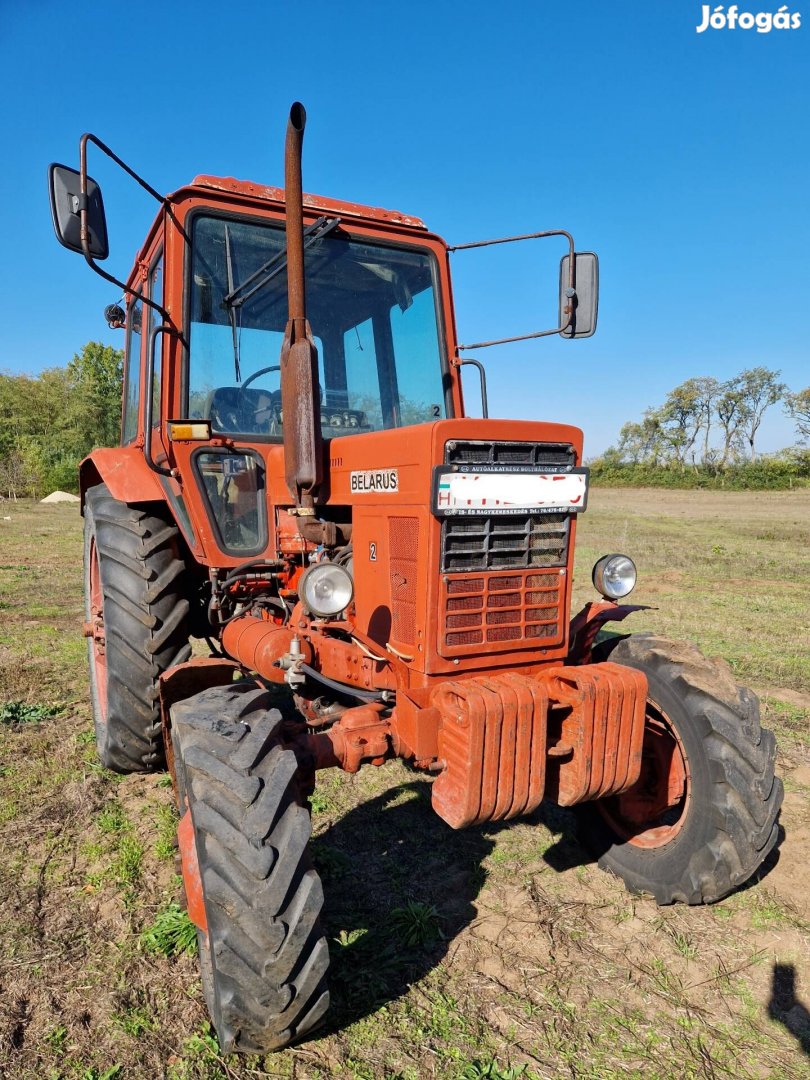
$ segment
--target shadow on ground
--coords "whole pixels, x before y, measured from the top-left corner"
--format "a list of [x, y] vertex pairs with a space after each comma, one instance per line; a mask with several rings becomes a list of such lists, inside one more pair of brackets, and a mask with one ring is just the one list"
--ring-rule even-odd
[[[331, 953], [330, 984], [333, 999], [328, 1026], [333, 1032], [357, 1021], [405, 993], [413, 982], [423, 977], [441, 961], [456, 936], [477, 917], [474, 904], [487, 878], [484, 861], [495, 846], [494, 837], [513, 823], [495, 823], [459, 831], [453, 830], [436, 815], [430, 805], [431, 785], [423, 780], [387, 791], [356, 808], [312, 841], [312, 853], [325, 888], [325, 925]], [[573, 836], [571, 815], [554, 807], [542, 807], [523, 822], [546, 826], [555, 832], [567, 829], [555, 846], [570, 847], [571, 866], [589, 861]], [[433, 940], [410, 946], [403, 938], [402, 919], [396, 915], [414, 901], [422, 912], [435, 908]]]
[[775, 963], [773, 969], [771, 995], [768, 1005], [768, 1012], [771, 1018], [782, 1024], [795, 1038], [805, 1055], [810, 1056], [810, 1011], [796, 996], [796, 971], [792, 964]]
[[[358, 1020], [406, 992], [411, 983], [425, 975], [441, 960], [454, 936], [476, 916], [473, 904], [487, 876], [481, 864], [495, 844], [479, 828], [456, 832], [435, 815], [430, 806], [430, 783], [418, 781], [390, 790], [353, 809], [312, 842], [312, 853], [325, 888], [325, 924], [331, 955], [330, 982], [332, 1001], [329, 1025], [334, 1031]], [[420, 943], [409, 947], [393, 913], [410, 903], [416, 903], [423, 912], [435, 909]]]
[[[545, 851], [543, 858], [553, 870], [560, 872], [598, 861], [610, 848], [612, 839], [607, 830], [597, 824], [589, 833], [583, 832], [599, 821], [595, 811], [589, 816], [590, 809], [593, 804], [585, 804], [582, 809], [586, 812], [580, 821], [574, 812], [549, 804], [543, 804], [538, 812], [541, 821], [553, 832], [560, 835], [554, 844]], [[774, 846], [756, 872], [748, 879], [732, 890], [732, 894], [746, 891], [759, 883], [771, 873], [779, 861], [781, 846], [785, 837], [785, 831], [780, 823]], [[587, 837], [587, 846], [581, 841], [581, 837]]]
[[[514, 826], [512, 822], [493, 823], [456, 832], [437, 816], [430, 805], [431, 784], [417, 780], [388, 790], [348, 812], [312, 841], [312, 855], [323, 882], [325, 897], [324, 921], [331, 954], [330, 983], [332, 998], [328, 1031], [339, 1031], [406, 993], [411, 984], [425, 976], [443, 959], [456, 936], [476, 918], [475, 902], [487, 879], [486, 857], [493, 851], [497, 834]], [[545, 802], [531, 815], [521, 820], [523, 825], [543, 826], [556, 838], [541, 856], [552, 869], [561, 872], [594, 862], [598, 858], [577, 839], [583, 826], [574, 812]], [[785, 974], [779, 976], [778, 1012], [771, 1013], [797, 1035], [806, 1052], [810, 1046], [810, 1033], [802, 1034], [809, 1014], [789, 996]], [[771, 853], [758, 874], [739, 888], [746, 889], [770, 872], [778, 858], [778, 848]], [[415, 942], [407, 942], [403, 935], [416, 926], [421, 912], [424, 934]], [[412, 928], [402, 912], [410, 903], [419, 909]]]

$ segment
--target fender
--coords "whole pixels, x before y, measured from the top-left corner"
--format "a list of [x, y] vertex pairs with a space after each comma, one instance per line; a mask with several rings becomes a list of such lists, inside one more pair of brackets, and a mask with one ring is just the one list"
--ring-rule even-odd
[[147, 465], [141, 447], [131, 446], [93, 450], [79, 465], [81, 507], [83, 514], [86, 490], [100, 482], [106, 484], [113, 498], [128, 504], [155, 502], [165, 502], [166, 498], [157, 476]]
[[609, 621], [622, 621], [634, 612], [651, 609], [649, 605], [623, 605], [607, 600], [588, 603], [571, 621], [569, 632], [570, 647], [566, 663], [576, 665], [591, 664], [592, 652], [596, 637], [602, 626]]

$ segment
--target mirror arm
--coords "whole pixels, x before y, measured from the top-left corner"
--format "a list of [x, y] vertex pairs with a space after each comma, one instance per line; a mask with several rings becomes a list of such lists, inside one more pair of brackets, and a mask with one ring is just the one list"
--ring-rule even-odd
[[481, 362], [473, 358], [467, 359], [457, 359], [456, 366], [460, 367], [466, 365], [471, 365], [476, 367], [479, 372], [482, 409], [482, 419], [488, 419], [488, 400], [485, 368]]
[[141, 295], [128, 285], [99, 267], [90, 252], [90, 239], [87, 204], [88, 193], [87, 172], [87, 143], [91, 142], [106, 154], [165, 208], [168, 202], [116, 155], [100, 140], [90, 133], [84, 133], [80, 141], [80, 236], [84, 258], [92, 270], [100, 276], [120, 288], [129, 295], [140, 298], [143, 303], [157, 311], [165, 322], [173, 323], [166, 309], [149, 298]]
[[533, 339], [562, 333], [570, 327], [574, 316], [575, 280], [575, 257], [574, 240], [571, 234], [564, 230], [549, 230], [530, 234], [467, 243], [448, 247], [448, 254], [455, 251], [554, 236], [566, 237], [569, 247], [569, 282], [567, 293], [570, 302], [564, 310], [567, 318], [563, 324], [557, 328], [528, 334], [457, 346], [458, 351], [482, 348], [519, 341]]

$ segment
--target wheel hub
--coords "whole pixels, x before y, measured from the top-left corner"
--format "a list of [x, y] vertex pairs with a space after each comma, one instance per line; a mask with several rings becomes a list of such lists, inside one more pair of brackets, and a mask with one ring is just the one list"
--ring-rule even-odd
[[636, 784], [625, 792], [601, 801], [596, 804], [611, 828], [626, 842], [642, 848], [656, 848], [673, 840], [684, 824], [689, 798], [689, 763], [681, 741], [665, 714], [652, 702], [648, 700], [645, 724], [641, 774]]

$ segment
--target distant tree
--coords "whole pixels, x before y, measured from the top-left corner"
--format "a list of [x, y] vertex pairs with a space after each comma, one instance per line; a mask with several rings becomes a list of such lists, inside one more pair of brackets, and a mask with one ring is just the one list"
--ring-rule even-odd
[[720, 458], [720, 465], [724, 466], [740, 444], [742, 424], [745, 418], [746, 405], [744, 392], [740, 382], [740, 377], [736, 377], [720, 385], [720, 393], [715, 404], [715, 410], [723, 435], [723, 446]]
[[743, 371], [739, 377], [739, 383], [743, 404], [741, 427], [749, 446], [750, 460], [755, 461], [755, 438], [767, 409], [782, 400], [787, 390], [787, 385], [779, 380], [780, 372], [760, 366]]
[[803, 442], [810, 437], [810, 386], [797, 392], [785, 394], [786, 412], [794, 421], [798, 435]]
[[694, 461], [694, 448], [703, 424], [703, 412], [697, 380], [689, 379], [669, 392], [661, 410], [662, 428], [664, 437], [669, 444], [676, 461], [683, 468], [689, 454]]
[[699, 431], [703, 431], [703, 442], [701, 459], [704, 465], [711, 463], [713, 455], [710, 445], [711, 433], [715, 416], [716, 403], [721, 393], [721, 385], [717, 379], [711, 376], [705, 376], [688, 380], [694, 387], [695, 406], [699, 419]]
[[84, 453], [97, 446], [113, 446], [119, 443], [123, 376], [123, 350], [118, 350], [98, 342], [90, 342], [68, 363], [67, 372], [75, 387], [71, 402], [72, 408], [68, 410], [70, 420], [75, 423]]
[[78, 461], [95, 447], [114, 445], [119, 442], [123, 352], [96, 342], [90, 342], [63, 368], [50, 368], [35, 376], [0, 374], [0, 486], [13, 497], [26, 494], [37, 494], [46, 487], [76, 487]]
[[634, 463], [648, 463], [657, 466], [665, 453], [665, 443], [662, 427], [661, 410], [647, 409], [640, 423], [628, 422], [621, 427], [617, 451], [624, 458], [628, 458]]

